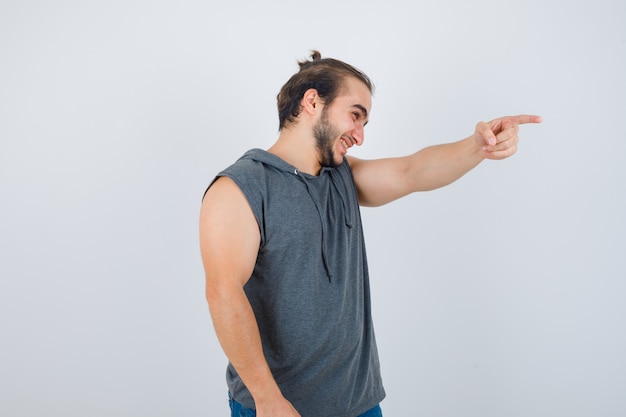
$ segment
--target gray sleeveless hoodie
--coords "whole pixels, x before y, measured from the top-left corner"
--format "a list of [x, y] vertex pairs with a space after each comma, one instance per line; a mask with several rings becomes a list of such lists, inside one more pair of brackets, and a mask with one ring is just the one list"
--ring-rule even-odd
[[[357, 194], [350, 168], [346, 160], [338, 168], [323, 168], [318, 177], [303, 173], [276, 156], [260, 149], [253, 149], [246, 153], [234, 164], [217, 175], [232, 178], [246, 196], [259, 225], [261, 240], [257, 261], [252, 276], [244, 288], [254, 311], [260, 331], [265, 356], [283, 394], [303, 417], [355, 417], [379, 403], [385, 396], [380, 375], [378, 356], [371, 317], [369, 280], [365, 247]], [[230, 363], [227, 370], [227, 385], [235, 400], [253, 409], [255, 402]]]

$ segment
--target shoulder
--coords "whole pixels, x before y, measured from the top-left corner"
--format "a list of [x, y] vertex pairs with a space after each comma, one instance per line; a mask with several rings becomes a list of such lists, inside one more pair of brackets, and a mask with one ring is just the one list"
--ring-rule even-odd
[[259, 187], [259, 183], [264, 177], [263, 173], [266, 169], [263, 163], [246, 157], [250, 152], [249, 150], [246, 154], [226, 168], [219, 172], [208, 185], [203, 198], [205, 198], [209, 192], [220, 181], [222, 184], [217, 192], [211, 192], [211, 194], [220, 193], [234, 188], [238, 188], [245, 193], [250, 189], [254, 189]]
[[218, 176], [212, 183], [205, 193], [202, 204], [203, 210], [213, 208], [214, 209], [219, 208], [222, 213], [234, 213], [238, 211], [240, 206], [247, 206], [247, 200], [240, 187], [230, 178], [226, 176]]
[[241, 158], [225, 169], [218, 174], [218, 176], [228, 176], [230, 177], [235, 176], [244, 178], [248, 178], [252, 179], [261, 175], [265, 170], [265, 166], [262, 162], [255, 160], [247, 158]]

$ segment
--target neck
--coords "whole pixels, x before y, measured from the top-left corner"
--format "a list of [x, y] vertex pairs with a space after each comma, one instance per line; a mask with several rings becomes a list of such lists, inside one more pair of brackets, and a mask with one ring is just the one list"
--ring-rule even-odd
[[295, 167], [300, 171], [317, 176], [321, 170], [321, 166], [314, 137], [310, 134], [306, 134], [299, 129], [289, 128], [291, 129], [283, 128], [277, 140], [267, 151], [274, 154]]

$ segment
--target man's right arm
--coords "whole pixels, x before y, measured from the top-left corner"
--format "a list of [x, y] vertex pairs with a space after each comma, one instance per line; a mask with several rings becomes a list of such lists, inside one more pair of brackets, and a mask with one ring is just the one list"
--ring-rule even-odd
[[298, 413], [283, 396], [273, 377], [263, 353], [258, 326], [251, 306], [243, 288], [253, 271], [260, 243], [260, 234], [258, 225], [247, 200], [237, 185], [228, 177], [220, 177], [207, 191], [202, 204], [200, 216], [200, 248], [206, 276], [206, 295], [217, 336], [223, 349], [229, 360], [254, 398], [258, 417], [299, 417]]

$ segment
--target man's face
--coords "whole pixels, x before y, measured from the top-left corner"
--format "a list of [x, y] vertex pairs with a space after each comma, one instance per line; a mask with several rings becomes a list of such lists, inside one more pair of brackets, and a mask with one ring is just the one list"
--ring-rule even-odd
[[362, 144], [364, 139], [364, 127], [367, 123], [371, 106], [371, 95], [367, 87], [360, 81], [353, 78], [345, 79], [344, 91], [328, 106], [324, 107], [320, 118], [314, 126], [313, 131], [319, 155], [320, 164], [324, 167], [335, 167], [341, 164], [350, 147]]

